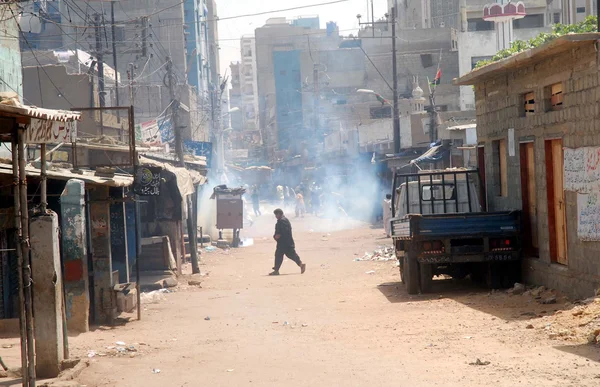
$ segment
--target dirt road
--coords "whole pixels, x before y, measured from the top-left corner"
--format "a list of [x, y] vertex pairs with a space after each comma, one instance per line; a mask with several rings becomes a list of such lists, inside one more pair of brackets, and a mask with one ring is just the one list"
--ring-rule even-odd
[[[254, 226], [255, 246], [223, 252], [204, 253], [202, 270], [208, 273], [201, 288], [184, 286], [157, 304], [144, 305], [144, 319], [115, 329], [97, 330], [71, 339], [72, 353], [85, 357], [90, 349], [102, 353], [119, 341], [134, 345], [137, 351], [116, 357], [94, 355], [91, 366], [80, 376], [80, 383], [90, 386], [409, 386], [600, 386], [600, 348], [587, 344], [579, 338], [548, 337], [550, 314], [569, 305], [540, 305], [530, 296], [515, 296], [473, 288], [468, 284], [442, 280], [435, 282], [436, 293], [425, 296], [409, 296], [402, 287], [395, 262], [355, 262], [355, 258], [385, 243], [382, 230], [363, 225], [351, 230], [326, 233], [332, 226], [314, 218], [292, 219], [299, 252], [309, 268], [303, 276], [291, 261], [285, 260], [280, 277], [266, 277], [272, 266], [273, 243], [270, 236], [273, 219], [266, 214]], [[347, 221], [337, 226], [351, 226]]]

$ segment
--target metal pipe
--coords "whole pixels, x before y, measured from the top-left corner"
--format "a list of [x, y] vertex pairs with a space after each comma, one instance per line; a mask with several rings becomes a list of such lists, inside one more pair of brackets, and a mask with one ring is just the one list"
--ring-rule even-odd
[[40, 174], [41, 180], [41, 186], [40, 190], [41, 194], [41, 201], [40, 206], [42, 214], [45, 214], [47, 210], [47, 174], [46, 167], [47, 169], [46, 156], [46, 144], [41, 144], [40, 147], [41, 170]]
[[16, 129], [12, 143], [12, 157], [13, 179], [14, 220], [17, 238], [16, 245], [18, 268], [18, 278], [19, 316], [20, 337], [21, 351], [22, 385], [26, 387], [29, 385], [29, 380], [27, 371], [27, 337], [26, 328], [25, 305], [24, 289], [23, 282], [23, 256], [21, 246], [21, 240], [22, 232], [20, 214], [20, 190], [18, 168], [18, 150], [16, 137], [18, 136]]
[[448, 213], [447, 212], [446, 196], [445, 185], [445, 175], [442, 175], [442, 181], [443, 199], [443, 206], [444, 214]]
[[[136, 287], [137, 309], [137, 319], [141, 321], [141, 311], [140, 266], [139, 262], [140, 258], [141, 244], [141, 239], [139, 225], [140, 221], [139, 214], [139, 202], [135, 199], [134, 204], [135, 232], [136, 248], [136, 262], [135, 266], [136, 274]], [[130, 107], [128, 113], [129, 119], [130, 144], [132, 151], [132, 163], [134, 167], [134, 175], [138, 164], [138, 159], [136, 151], [135, 124], [135, 120], [133, 100], [131, 100], [132, 105]]]
[[455, 205], [456, 213], [459, 213], [459, 205], [457, 189], [458, 189], [457, 180], [457, 175], [455, 171], [453, 174], [454, 183], [455, 197]]
[[468, 202], [469, 212], [472, 212], [471, 195], [470, 190], [469, 177], [469, 173], [466, 173], [465, 175], [466, 181], [466, 185]]
[[35, 387], [36, 383], [35, 364], [35, 347], [34, 328], [32, 304], [32, 288], [30, 258], [29, 259], [30, 249], [29, 220], [28, 215], [27, 188], [24, 137], [24, 129], [18, 129], [17, 141], [19, 162], [19, 183], [20, 187], [19, 192], [20, 202], [22, 235], [21, 240], [23, 263], [23, 284], [24, 290], [25, 312], [27, 343], [27, 353], [28, 365], [27, 370], [22, 371], [28, 373], [29, 383], [29, 387]]
[[432, 180], [433, 175], [431, 174], [429, 175], [430, 181], [430, 192], [431, 204], [432, 214], [435, 214], [435, 202], [433, 184], [433, 178]]
[[407, 212], [406, 214], [407, 216], [410, 212], [410, 208], [409, 193], [409, 178], [410, 177], [406, 176], [406, 198], [407, 202], [406, 206]]
[[418, 190], [419, 206], [420, 214], [423, 214], [422, 197], [422, 190], [421, 181], [420, 177], [417, 177], [418, 181]]
[[392, 9], [392, 59], [393, 81], [393, 128], [394, 150], [396, 154], [400, 153], [401, 145], [400, 135], [399, 102], [398, 87], [397, 64], [396, 34], [396, 22], [397, 0], [394, 0], [394, 6]]

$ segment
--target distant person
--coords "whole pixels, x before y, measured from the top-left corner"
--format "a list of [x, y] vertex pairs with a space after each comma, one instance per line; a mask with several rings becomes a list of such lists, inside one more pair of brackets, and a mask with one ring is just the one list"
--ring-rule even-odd
[[390, 222], [392, 215], [391, 207], [392, 203], [392, 196], [391, 194], [387, 194], [382, 204], [384, 228], [386, 234], [388, 238], [391, 237], [391, 226]]
[[258, 187], [254, 185], [251, 196], [253, 207], [254, 212], [257, 217], [262, 215], [260, 209], [260, 203], [259, 198]]
[[306, 264], [303, 264], [295, 249], [295, 245], [292, 234], [292, 227], [290, 222], [284, 215], [283, 210], [278, 208], [274, 212], [277, 222], [275, 228], [275, 233], [273, 237], [277, 244], [275, 255], [275, 265], [273, 268], [274, 271], [268, 274], [274, 276], [279, 274], [279, 270], [283, 262], [284, 255], [295, 262], [300, 267], [302, 275], [306, 270]]
[[304, 217], [304, 215], [306, 211], [304, 198], [300, 190], [296, 195], [296, 205], [295, 210], [296, 218], [300, 216], [300, 217]]

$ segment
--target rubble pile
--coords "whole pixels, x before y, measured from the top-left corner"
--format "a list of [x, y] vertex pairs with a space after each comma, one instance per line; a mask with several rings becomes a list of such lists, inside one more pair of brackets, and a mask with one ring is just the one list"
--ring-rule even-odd
[[353, 261], [389, 261], [397, 259], [394, 248], [389, 246], [387, 247], [381, 247], [373, 251], [373, 253], [366, 252], [362, 257], [356, 257]]

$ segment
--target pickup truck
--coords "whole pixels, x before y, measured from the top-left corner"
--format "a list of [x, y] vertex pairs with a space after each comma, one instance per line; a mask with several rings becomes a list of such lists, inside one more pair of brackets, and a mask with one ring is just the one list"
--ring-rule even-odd
[[496, 212], [483, 212], [479, 198], [480, 189], [478, 169], [447, 169], [405, 174], [394, 173], [393, 183], [391, 231], [396, 253], [399, 260], [401, 277], [409, 294], [430, 292], [433, 276], [445, 274], [460, 279], [470, 275], [472, 279], [496, 288], [512, 286], [519, 278], [521, 250], [519, 211]]

